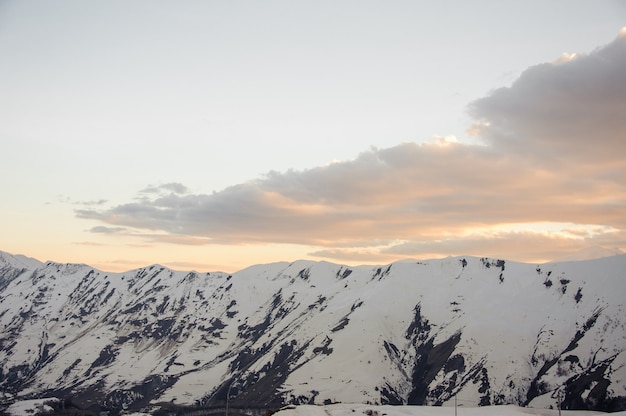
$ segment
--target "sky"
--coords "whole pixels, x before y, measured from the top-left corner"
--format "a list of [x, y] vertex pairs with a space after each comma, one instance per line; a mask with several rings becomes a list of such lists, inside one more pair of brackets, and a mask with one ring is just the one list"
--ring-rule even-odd
[[384, 264], [406, 258], [423, 259], [459, 255], [489, 256], [528, 262], [545, 262], [591, 246], [626, 249], [626, 27], [626, 3], [620, 0], [438, 1], [403, 0], [277, 1], [160, 1], [0, 0], [0, 250], [47, 260], [88, 264], [106, 271], [122, 271], [157, 263], [183, 270], [234, 272], [252, 264], [309, 259], [348, 264]]

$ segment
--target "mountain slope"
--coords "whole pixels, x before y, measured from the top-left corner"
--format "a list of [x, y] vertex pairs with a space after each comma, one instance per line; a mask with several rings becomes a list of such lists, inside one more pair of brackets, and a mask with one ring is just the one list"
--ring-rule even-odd
[[0, 257], [0, 389], [5, 395], [70, 397], [79, 406], [110, 409], [139, 408], [156, 403], [218, 405], [226, 403], [275, 407], [285, 403], [320, 403], [445, 404], [457, 398], [474, 405], [510, 403], [542, 407], [556, 404], [556, 393], [562, 396], [565, 408], [624, 409], [626, 392], [625, 254], [589, 261], [530, 265], [494, 259], [464, 257], [354, 268], [322, 262], [301, 261], [254, 266], [234, 274], [182, 272], [156, 265], [123, 273], [105, 273], [83, 265], [43, 263], [3, 253]]

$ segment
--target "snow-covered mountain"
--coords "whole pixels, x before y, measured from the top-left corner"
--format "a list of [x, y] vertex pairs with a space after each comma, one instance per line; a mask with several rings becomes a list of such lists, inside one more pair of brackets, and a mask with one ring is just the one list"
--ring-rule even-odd
[[301, 261], [254, 266], [233, 274], [174, 271], [157, 265], [121, 273], [105, 273], [85, 265], [48, 263], [0, 252], [0, 395], [8, 402], [10, 398], [61, 397], [85, 408], [136, 409], [160, 403], [184, 405], [241, 405], [273, 408], [288, 403], [451, 404], [455, 398], [469, 406], [508, 403], [538, 407], [555, 406], [558, 396], [568, 409], [625, 410], [626, 406], [626, 254], [594, 260], [533, 265], [488, 258], [461, 257], [375, 266], [349, 267], [322, 262]]

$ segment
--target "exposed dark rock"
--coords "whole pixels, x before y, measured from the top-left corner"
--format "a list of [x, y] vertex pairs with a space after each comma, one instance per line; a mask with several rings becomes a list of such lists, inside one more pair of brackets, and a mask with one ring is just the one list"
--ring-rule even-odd
[[583, 296], [582, 293], [582, 289], [583, 288], [579, 287], [575, 296], [574, 297], [575, 300], [577, 304], [578, 303], [580, 302]]
[[400, 353], [399, 349], [392, 343], [390, 342], [384, 341], [384, 347], [387, 352], [388, 355], [391, 356], [399, 357]]
[[343, 329], [347, 326], [349, 322], [349, 318], [348, 317], [344, 317], [336, 326], [331, 329], [331, 332], [335, 332], [339, 331]]
[[407, 404], [414, 405], [424, 405], [429, 392], [429, 386], [435, 377], [442, 369], [453, 352], [461, 338], [461, 334], [457, 333], [439, 344], [435, 344], [432, 337], [425, 343], [417, 346], [417, 350], [416, 361], [412, 373], [412, 382], [413, 386], [408, 398]]
[[459, 354], [450, 357], [446, 362], [443, 369], [446, 374], [453, 371], [464, 372], [465, 370], [465, 361], [463, 356]]
[[550, 359], [545, 361], [535, 377], [531, 382], [529, 387], [524, 405], [528, 405], [534, 398], [547, 392], [547, 384], [541, 379], [559, 360], [561, 356], [575, 349], [580, 341], [588, 330], [594, 326], [603, 309], [600, 308], [594, 311], [592, 315], [578, 331], [575, 334], [565, 349], [558, 355]]
[[332, 343], [332, 339], [328, 337], [326, 337], [322, 345], [313, 349], [313, 354], [318, 354], [331, 355], [333, 351], [333, 349], [328, 346]]
[[348, 277], [352, 272], [352, 270], [348, 268], [342, 269], [344, 268], [340, 268], [337, 272], [336, 277], [339, 279], [344, 279]]
[[[588, 410], [592, 409], [606, 411], [612, 411], [610, 401], [607, 401], [607, 390], [611, 383], [609, 379], [605, 377], [610, 365], [616, 356], [614, 356], [597, 364], [588, 370], [567, 380], [565, 387], [565, 393], [562, 405], [562, 409], [579, 410]], [[586, 398], [582, 395], [587, 392]]]
[[85, 375], [86, 376], [91, 375], [92, 370], [111, 364], [115, 359], [119, 352], [113, 345], [109, 345], [102, 349], [98, 357], [90, 366]]
[[404, 404], [403, 398], [400, 393], [395, 390], [389, 383], [385, 383], [385, 385], [380, 388], [380, 401], [382, 405], [400, 405]]
[[479, 402], [479, 406], [487, 406], [491, 405], [490, 394], [490, 385], [488, 373], [487, 369], [483, 367], [480, 372], [480, 375], [478, 381], [480, 384], [478, 391], [481, 395], [480, 401]]
[[306, 281], [308, 281], [310, 277], [310, 270], [308, 269], [302, 269], [298, 274], [297, 276], [303, 280]]
[[408, 340], [412, 339], [414, 343], [417, 342], [425, 342], [429, 335], [431, 327], [427, 319], [424, 319], [421, 314], [421, 306], [418, 302], [414, 309], [414, 317], [411, 323], [407, 329], [404, 337]]
[[375, 278], [378, 277], [380, 281], [382, 278], [390, 273], [392, 266], [390, 263], [385, 269], [381, 268], [377, 268], [376, 272], [373, 277]]
[[261, 406], [268, 407], [277, 407], [283, 405], [283, 400], [278, 388], [283, 384], [289, 374], [291, 364], [297, 361], [305, 352], [307, 344], [298, 349], [296, 341], [292, 341], [281, 344], [279, 350], [272, 361], [267, 363], [259, 372], [246, 373], [233, 383], [231, 390], [231, 402], [235, 405], [241, 405], [247, 403], [254, 403]]
[[141, 384], [128, 389], [111, 391], [102, 401], [98, 407], [102, 410], [113, 410], [117, 409], [134, 410], [139, 410], [148, 405], [153, 398], [158, 397], [164, 391], [175, 383], [179, 378], [175, 376], [156, 375], [148, 378]]

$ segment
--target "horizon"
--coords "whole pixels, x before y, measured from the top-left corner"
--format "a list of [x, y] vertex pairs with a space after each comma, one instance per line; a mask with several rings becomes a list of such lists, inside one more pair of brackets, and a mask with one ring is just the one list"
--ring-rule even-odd
[[521, 262], [509, 259], [487, 256], [461, 255], [450, 255], [443, 257], [415, 259], [417, 258], [404, 258], [388, 263], [377, 263], [347, 264], [321, 259], [303, 259], [279, 260], [266, 263], [262, 263], [250, 264], [240, 269], [232, 270], [203, 270], [175, 268], [158, 262], [144, 265], [129, 269], [116, 271], [100, 269], [87, 263], [63, 263], [50, 259], [40, 259], [20, 253], [9, 253], [0, 249], [0, 254], [6, 254], [14, 258], [21, 257], [44, 264], [48, 263], [84, 266], [92, 268], [101, 272], [119, 274], [121, 274], [141, 269], [146, 269], [155, 266], [160, 266], [173, 271], [178, 272], [215, 273], [235, 274], [247, 269], [278, 264], [291, 265], [298, 262], [323, 263], [339, 266], [344, 266], [354, 268], [382, 267], [400, 263], [419, 263], [440, 261], [451, 259], [466, 258], [500, 260], [522, 264], [542, 265], [571, 262], [600, 260], [609, 257], [626, 255], [626, 253], [618, 249], [611, 249], [597, 246], [584, 248], [565, 257], [539, 263], [535, 262]]
[[1, 165], [0, 250], [63, 263], [87, 264], [103, 271], [120, 272], [158, 263], [177, 270], [241, 270], [251, 265], [299, 259], [349, 265], [388, 264], [408, 258], [433, 259], [464, 255], [540, 264], [597, 246], [626, 251], [626, 49], [626, 4], [616, 0], [506, 3], [491, 0], [437, 4], [399, 0], [384, 4], [355, 2], [302, 4], [276, 0], [256, 4], [185, 2], [119, 1], [91, 4], [68, 0], [23, 2], [11, 0], [0, 3], [0, 52], [6, 61], [0, 68], [0, 141], [5, 159]]

